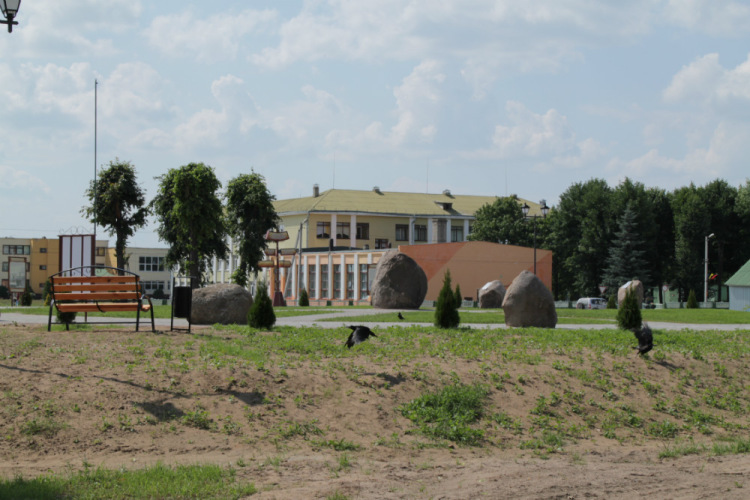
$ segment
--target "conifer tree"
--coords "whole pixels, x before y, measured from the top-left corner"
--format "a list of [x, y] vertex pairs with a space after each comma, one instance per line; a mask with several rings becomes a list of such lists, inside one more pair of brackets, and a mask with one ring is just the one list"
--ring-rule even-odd
[[619, 221], [619, 228], [611, 245], [603, 275], [603, 281], [605, 285], [613, 289], [617, 289], [627, 282], [635, 278], [645, 284], [649, 279], [648, 265], [645, 256], [645, 246], [639, 230], [634, 209], [629, 201]]
[[442, 328], [454, 328], [458, 326], [460, 322], [459, 314], [455, 302], [455, 294], [452, 288], [451, 283], [450, 271], [448, 269], [444, 276], [443, 286], [439, 294], [435, 310], [435, 326]]
[[309, 305], [309, 296], [307, 290], [303, 287], [300, 292], [299, 300], [298, 301], [298, 305], [302, 307], [308, 307]]
[[462, 304], [463, 300], [463, 298], [461, 292], [460, 285], [458, 284], [456, 285], [455, 294], [455, 300], [456, 308], [460, 308]]
[[695, 309], [699, 308], [696, 296], [695, 291], [691, 289], [689, 293], [686, 305], [686, 308]]
[[623, 329], [640, 329], [642, 325], [642, 318], [640, 306], [637, 293], [634, 288], [631, 288], [626, 291], [625, 297], [617, 313], [617, 319], [619, 327]]
[[255, 300], [248, 313], [248, 323], [250, 327], [260, 329], [271, 329], [275, 323], [276, 319], [271, 299], [268, 293], [267, 284], [262, 280], [258, 286]]

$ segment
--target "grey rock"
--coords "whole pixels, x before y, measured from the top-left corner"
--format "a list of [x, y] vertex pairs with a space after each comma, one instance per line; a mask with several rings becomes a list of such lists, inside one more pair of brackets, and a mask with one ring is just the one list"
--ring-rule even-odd
[[487, 283], [479, 290], [479, 308], [493, 308], [497, 309], [501, 308], [506, 293], [506, 289], [500, 280], [494, 280]]
[[622, 304], [625, 298], [627, 291], [631, 289], [635, 290], [638, 300], [639, 307], [643, 304], [644, 294], [644, 286], [640, 280], [633, 280], [627, 282], [618, 289], [617, 297], [618, 301], [618, 306]]
[[516, 277], [508, 288], [502, 305], [504, 312], [506, 325], [512, 327], [528, 327], [555, 328], [557, 321], [557, 316], [553, 296], [539, 278], [529, 271], [523, 271]]
[[427, 293], [428, 281], [423, 269], [410, 257], [394, 249], [386, 252], [380, 260], [377, 266], [371, 289], [371, 303], [373, 307], [387, 309], [418, 309], [422, 304]]
[[252, 294], [241, 286], [234, 284], [217, 284], [193, 290], [192, 301], [191, 320], [192, 324], [238, 324], [243, 325], [247, 324], [247, 315], [253, 302]]

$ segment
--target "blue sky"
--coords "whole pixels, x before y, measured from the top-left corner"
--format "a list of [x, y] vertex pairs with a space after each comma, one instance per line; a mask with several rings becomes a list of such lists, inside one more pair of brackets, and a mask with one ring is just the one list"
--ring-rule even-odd
[[[377, 184], [382, 190], [490, 195], [518, 194], [522, 198], [554, 204], [571, 184], [601, 177], [614, 187], [625, 177], [668, 191], [692, 182], [701, 186], [719, 177], [738, 187], [750, 176], [750, 2], [725, 0], [442, 0], [221, 1], [23, 0], [13, 33], [0, 29], [0, 236], [55, 237], [63, 231], [92, 229], [79, 213], [95, 168], [117, 158], [133, 162], [149, 201], [158, 188], [155, 177], [191, 161], [212, 165], [223, 185], [240, 173], [260, 172], [277, 199], [311, 195], [313, 188], [370, 189]], [[151, 224], [130, 239], [131, 246], [161, 246]], [[99, 81], [97, 162], [94, 158], [94, 79]]]

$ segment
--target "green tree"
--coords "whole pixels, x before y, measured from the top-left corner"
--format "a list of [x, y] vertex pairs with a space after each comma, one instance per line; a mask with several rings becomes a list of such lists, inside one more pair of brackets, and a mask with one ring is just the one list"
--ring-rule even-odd
[[309, 302], [309, 296], [307, 290], [303, 287], [300, 291], [300, 296], [298, 301], [298, 305], [301, 307], [307, 307], [310, 305]]
[[658, 286], [659, 292], [659, 302], [664, 304], [664, 299], [661, 285], [672, 281], [674, 277], [675, 245], [675, 222], [669, 194], [662, 189], [652, 188], [647, 191], [650, 200], [656, 226], [656, 238], [646, 241], [647, 246], [652, 249], [655, 255], [650, 269], [651, 275], [651, 282]]
[[696, 309], [699, 307], [698, 304], [695, 291], [691, 289], [688, 296], [687, 302], [685, 307], [689, 309]]
[[619, 222], [619, 229], [615, 234], [614, 241], [610, 247], [610, 251], [602, 281], [605, 285], [616, 291], [623, 284], [632, 279], [639, 279], [644, 285], [649, 282], [649, 274], [645, 257], [645, 246], [641, 238], [635, 212], [629, 202]]
[[460, 308], [462, 304], [463, 300], [463, 298], [461, 292], [460, 286], [461, 285], [457, 284], [455, 290], [455, 303], [457, 308]]
[[732, 273], [739, 269], [746, 261], [741, 261], [733, 256], [742, 256], [742, 251], [737, 251], [743, 244], [741, 237], [742, 233], [741, 219], [736, 209], [737, 203], [738, 191], [735, 187], [731, 186], [724, 180], [716, 179], [699, 190], [704, 205], [707, 209], [710, 217], [710, 232], [715, 236], [710, 240], [709, 253], [709, 261], [710, 271], [716, 272], [717, 276], [716, 283], [720, 288], [725, 279], [727, 270]]
[[617, 313], [617, 319], [619, 327], [623, 329], [640, 329], [642, 325], [642, 318], [640, 306], [638, 299], [638, 295], [634, 288], [629, 288], [626, 293], [622, 303]]
[[50, 305], [51, 297], [52, 286], [51, 281], [50, 279], [47, 279], [45, 283], [42, 295], [44, 302], [45, 307]]
[[32, 305], [33, 297], [32, 291], [28, 283], [27, 283], [26, 287], [23, 293], [21, 294], [20, 299], [20, 304], [23, 306], [30, 306]]
[[171, 169], [165, 174], [156, 178], [160, 183], [158, 193], [150, 204], [159, 222], [157, 233], [162, 241], [168, 243], [169, 247], [166, 257], [167, 262], [171, 265], [177, 264], [191, 276], [202, 280], [207, 260], [212, 257], [225, 258], [227, 253], [226, 234], [222, 205], [217, 193], [221, 185], [212, 168], [201, 163], [191, 163], [176, 169]]
[[703, 283], [704, 257], [704, 245], [705, 237], [711, 233], [710, 227], [711, 225], [710, 214], [697, 187], [691, 182], [690, 186], [681, 188], [673, 192], [672, 199], [672, 205], [674, 213], [675, 227], [675, 280], [682, 291], [694, 289], [702, 289]]
[[92, 181], [85, 193], [91, 205], [82, 207], [81, 212], [94, 224], [98, 224], [105, 228], [110, 236], [115, 236], [115, 251], [117, 268], [124, 269], [125, 265], [125, 250], [128, 238], [134, 234], [136, 230], [146, 225], [149, 210], [145, 203], [145, 196], [143, 191], [137, 183], [135, 167], [129, 162], [116, 159], [99, 173], [99, 178]]
[[498, 198], [491, 204], [486, 204], [477, 210], [472, 230], [467, 238], [472, 241], [484, 241], [522, 246], [530, 244], [529, 229], [523, 222], [524, 218], [519, 198], [515, 194], [507, 197]]
[[554, 294], [559, 297], [569, 294], [576, 296], [596, 296], [606, 264], [615, 221], [612, 208], [612, 191], [603, 179], [593, 179], [583, 183], [577, 183], [571, 186], [561, 195], [559, 205], [551, 211], [546, 221], [548, 235], [544, 241], [554, 252], [553, 269], [556, 268], [553, 277]]
[[276, 321], [276, 317], [274, 311], [272, 302], [268, 292], [267, 284], [263, 281], [259, 282], [255, 299], [248, 313], [248, 323], [250, 327], [260, 329], [271, 329], [274, 325]]
[[436, 303], [434, 325], [440, 328], [454, 328], [458, 326], [460, 322], [460, 317], [455, 301], [455, 294], [452, 288], [450, 272], [448, 269], [444, 276], [444, 282]]
[[10, 299], [10, 293], [9, 289], [5, 286], [4, 285], [0, 285], [0, 299]]
[[240, 262], [232, 277], [234, 282], [244, 287], [247, 283], [247, 273], [260, 270], [258, 263], [263, 259], [263, 251], [266, 247], [264, 236], [267, 231], [276, 227], [280, 220], [274, 209], [273, 202], [275, 198], [267, 189], [264, 178], [259, 174], [253, 172], [249, 174], [242, 174], [228, 182], [226, 197], [227, 205], [227, 225], [229, 234], [239, 243], [239, 250]]

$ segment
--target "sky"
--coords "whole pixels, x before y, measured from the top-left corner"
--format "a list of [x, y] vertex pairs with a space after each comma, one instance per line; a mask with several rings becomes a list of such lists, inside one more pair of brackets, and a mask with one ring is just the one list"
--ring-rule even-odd
[[[700, 186], [720, 178], [735, 186], [744, 185], [750, 174], [750, 2], [735, 0], [362, 0], [256, 1], [23, 0], [12, 34], [0, 25], [0, 237], [38, 238], [93, 231], [93, 226], [81, 214], [87, 188], [98, 171], [117, 159], [131, 162], [149, 202], [158, 190], [158, 175], [195, 161], [211, 166], [224, 187], [235, 176], [253, 171], [262, 174], [276, 200], [312, 195], [313, 184], [329, 188], [439, 193], [448, 188], [453, 194], [520, 197], [553, 205], [572, 184], [601, 178], [614, 188], [625, 178], [669, 191], [693, 183]], [[165, 247], [156, 234], [154, 218], [127, 242], [134, 247]]]

